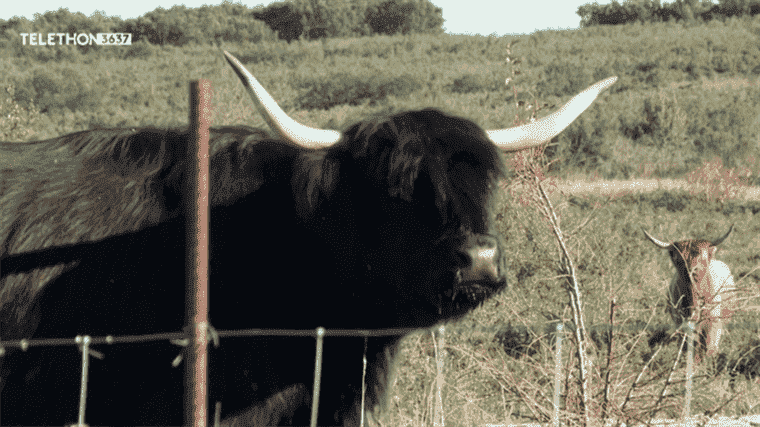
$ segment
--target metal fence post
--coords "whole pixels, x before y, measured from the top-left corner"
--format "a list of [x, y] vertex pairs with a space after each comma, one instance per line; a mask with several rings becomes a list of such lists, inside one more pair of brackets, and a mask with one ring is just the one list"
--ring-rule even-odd
[[91, 340], [90, 336], [84, 335], [86, 336], [78, 336], [74, 339], [81, 345], [82, 357], [82, 368], [80, 392], [80, 398], [78, 420], [78, 426], [80, 427], [85, 425], [84, 421], [84, 417], [86, 406], [87, 391], [89, 352], [89, 347]]
[[365, 411], [365, 404], [366, 382], [367, 354], [368, 336], [364, 336], [364, 341], [363, 362], [362, 377], [361, 403], [360, 414], [360, 427], [364, 427]]
[[685, 388], [685, 398], [683, 416], [684, 420], [688, 420], [690, 416], [690, 405], [692, 397], [693, 374], [694, 362], [694, 336], [695, 324], [693, 320], [686, 323], [687, 345], [687, 353], [686, 357], [687, 361], [686, 379]]
[[556, 326], [555, 376], [555, 384], [553, 400], [554, 411], [553, 414], [553, 427], [559, 427], [560, 422], [559, 417], [560, 399], [561, 391], [562, 371], [561, 373], [562, 361], [562, 346], [563, 324], [559, 322]]
[[321, 371], [323, 352], [323, 343], [326, 330], [322, 327], [318, 327], [316, 330], [316, 350], [315, 361], [314, 384], [312, 402], [312, 408], [310, 424], [311, 427], [316, 427], [318, 412], [320, 387], [321, 385]]
[[[5, 350], [3, 346], [2, 347], [1, 338], [3, 337], [0, 337], [0, 357], [3, 357], [5, 354]], [[0, 399], [0, 427], [2, 424], [2, 420], [1, 413], [2, 415], [2, 410], [1, 397]], [[0, 380], [0, 390], [4, 389], [4, 384], [2, 384], [3, 379], [1, 377]], [[1, 265], [2, 263], [0, 260], [0, 274], [2, 271]], [[0, 275], [1, 279], [2, 275]]]
[[[436, 426], [445, 426], [445, 418], [442, 406], [443, 371], [445, 350], [445, 325], [442, 324], [438, 329], [438, 334], [439, 338], [437, 347], [435, 345], [436, 367], [436, 388], [437, 390], [433, 424]], [[433, 331], [433, 338], [435, 338], [435, 331]]]

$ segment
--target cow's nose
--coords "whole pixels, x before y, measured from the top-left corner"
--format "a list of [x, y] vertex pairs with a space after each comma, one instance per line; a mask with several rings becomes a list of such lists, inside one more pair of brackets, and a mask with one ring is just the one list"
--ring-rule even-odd
[[463, 244], [457, 250], [457, 256], [460, 262], [460, 271], [462, 281], [496, 281], [500, 279], [499, 263], [500, 255], [497, 240], [495, 237], [485, 235], [469, 234]]

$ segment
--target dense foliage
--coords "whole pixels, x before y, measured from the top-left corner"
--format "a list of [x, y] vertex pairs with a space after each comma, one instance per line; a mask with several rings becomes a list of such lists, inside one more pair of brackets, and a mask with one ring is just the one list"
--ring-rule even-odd
[[608, 4], [600, 5], [596, 3], [580, 5], [576, 13], [582, 18], [581, 27], [587, 27], [599, 25], [620, 25], [633, 22], [648, 23], [675, 21], [697, 21], [724, 20], [731, 17], [748, 16], [754, 16], [760, 13], [760, 0], [718, 0], [718, 4], [714, 4], [711, 0], [676, 0], [662, 5], [660, 0], [624, 0], [622, 4], [614, 0]]
[[[71, 13], [66, 7], [36, 15], [32, 21], [19, 16], [6, 20], [0, 19], [0, 44], [14, 48], [17, 54], [21, 54], [19, 33], [79, 33], [124, 32], [133, 34], [133, 42], [143, 41], [155, 45], [218, 44], [222, 42], [250, 42], [271, 41], [278, 37], [289, 42], [300, 38], [315, 39], [330, 37], [351, 37], [381, 34], [442, 33], [442, 10], [426, 0], [364, 0], [356, 2], [340, 2], [328, 4], [327, 0], [291, 0], [250, 8], [242, 4], [225, 1], [218, 5], [189, 8], [183, 5], [176, 5], [168, 9], [159, 7], [137, 18], [124, 20], [117, 17], [107, 17], [98, 12], [89, 17], [80, 12]], [[85, 53], [90, 46], [79, 48]]]

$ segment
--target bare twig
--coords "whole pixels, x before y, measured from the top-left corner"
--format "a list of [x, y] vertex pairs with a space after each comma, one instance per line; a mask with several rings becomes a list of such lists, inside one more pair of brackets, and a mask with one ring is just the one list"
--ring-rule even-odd
[[607, 358], [605, 370], [604, 389], [604, 393], [602, 405], [602, 412], [601, 416], [603, 420], [607, 418], [607, 408], [609, 403], [610, 381], [610, 375], [612, 359], [613, 338], [614, 316], [614, 312], [616, 300], [614, 296], [610, 301], [609, 316], [608, 345]]
[[575, 331], [578, 344], [578, 353], [580, 368], [579, 378], [582, 390], [582, 408], [585, 425], [589, 427], [590, 423], [589, 406], [590, 400], [588, 384], [591, 362], [586, 354], [587, 342], [587, 333], [583, 316], [581, 292], [573, 262], [564, 240], [554, 208], [537, 176], [533, 175], [544, 204], [539, 206], [551, 224], [554, 233], [561, 249], [561, 268], [563, 273], [567, 275], [569, 282], [567, 288], [576, 327]]
[[658, 399], [653, 406], [650, 414], [650, 418], [654, 418], [665, 395], [668, 385], [671, 383], [673, 374], [678, 364], [681, 355], [683, 351], [683, 346], [689, 334], [685, 334], [679, 345], [679, 349], [677, 355], [668, 375], [668, 377], [658, 398]]

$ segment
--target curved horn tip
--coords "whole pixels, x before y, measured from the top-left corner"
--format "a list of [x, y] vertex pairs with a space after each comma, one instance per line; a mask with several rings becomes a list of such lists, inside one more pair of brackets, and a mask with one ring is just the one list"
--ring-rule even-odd
[[518, 151], [537, 146], [559, 134], [563, 130], [588, 108], [603, 90], [617, 81], [617, 76], [613, 76], [593, 84], [575, 96], [555, 112], [531, 123], [506, 129], [488, 130], [486, 132], [489, 138], [504, 151]]
[[595, 83], [592, 87], [597, 86], [599, 87], [599, 91], [603, 90], [609, 87], [617, 81], [618, 77], [616, 76], [612, 76], [599, 82]]
[[643, 226], [640, 226], [642, 231], [649, 240], [657, 246], [664, 249], [667, 249], [671, 247], [672, 243], [667, 243], [660, 240], [656, 238], [649, 234]]
[[245, 67], [241, 62], [227, 51], [223, 51], [226, 59], [241, 81], [249, 95], [269, 126], [282, 138], [299, 146], [307, 148], [318, 148], [329, 147], [341, 139], [341, 133], [333, 130], [315, 128], [304, 125], [289, 117], [257, 80]]
[[712, 242], [712, 246], [717, 246], [727, 239], [734, 229], [735, 224], [732, 224], [726, 234]]

